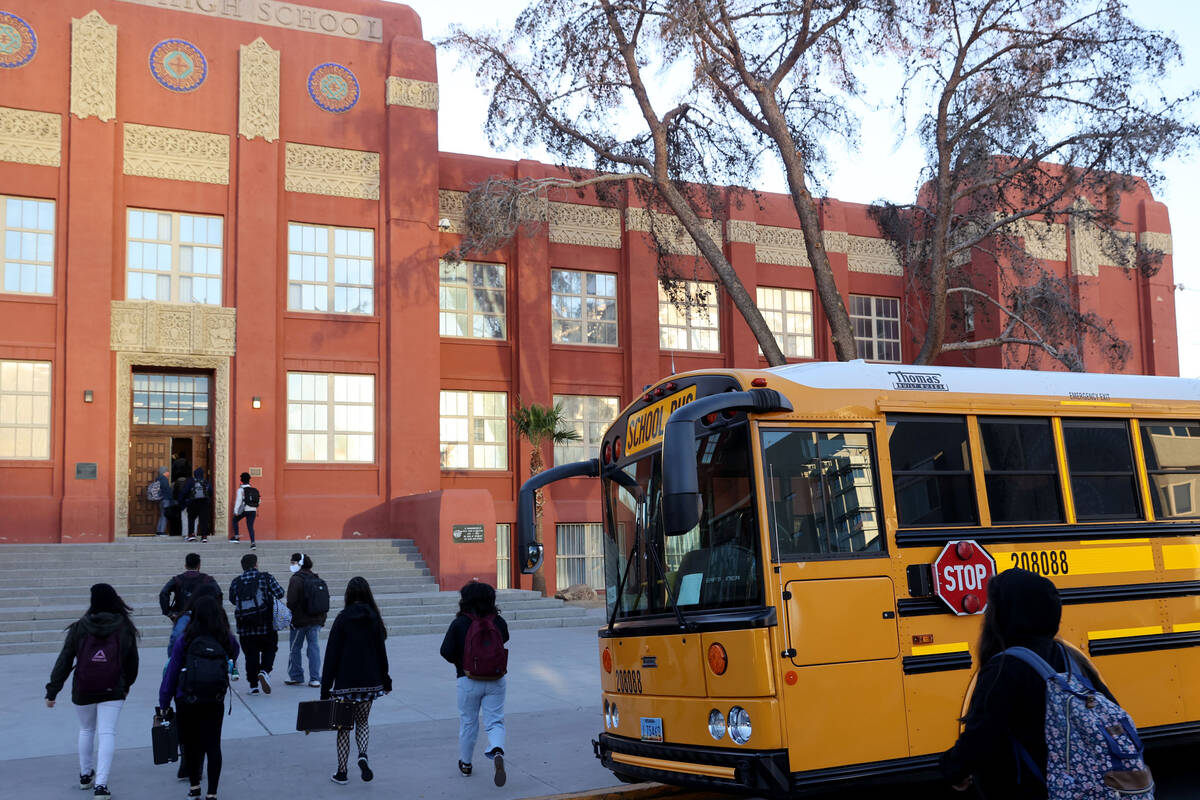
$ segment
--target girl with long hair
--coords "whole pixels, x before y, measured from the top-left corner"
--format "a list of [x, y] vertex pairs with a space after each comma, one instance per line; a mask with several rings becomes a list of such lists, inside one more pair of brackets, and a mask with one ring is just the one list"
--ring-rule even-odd
[[[373, 701], [392, 690], [385, 643], [386, 628], [366, 578], [356, 576], [350, 579], [345, 590], [343, 610], [337, 616], [331, 628], [322, 669], [321, 698], [352, 704], [358, 757], [357, 762], [363, 782], [373, 780], [373, 773], [368, 763], [369, 717]], [[333, 782], [344, 785], [348, 782], [348, 761], [350, 749], [350, 730], [340, 728], [337, 732], [337, 770], [330, 776]]]
[[137, 678], [139, 664], [137, 647], [138, 631], [130, 616], [131, 609], [108, 583], [96, 583], [91, 588], [90, 603], [86, 613], [67, 629], [65, 640], [46, 688], [46, 706], [52, 709], [68, 675], [73, 669], [72, 702], [76, 705], [80, 726], [78, 741], [80, 768], [79, 789], [93, 788], [95, 798], [111, 798], [108, 783], [115, 747], [115, 730], [119, 714], [129, 690]]
[[[159, 707], [165, 710], [174, 699], [184, 760], [190, 784], [188, 798], [199, 798], [201, 793], [200, 780], [202, 768], [207, 757], [208, 799], [216, 800], [222, 764], [220, 741], [224, 712], [224, 701], [228, 688], [228, 659], [237, 659], [239, 648], [238, 643], [230, 628], [226, 613], [217, 597], [206, 595], [195, 600], [192, 605], [190, 622], [174, 646], [159, 690]], [[193, 670], [195, 674], [182, 678], [187, 670]], [[202, 688], [199, 682], [203, 674], [205, 682]]]

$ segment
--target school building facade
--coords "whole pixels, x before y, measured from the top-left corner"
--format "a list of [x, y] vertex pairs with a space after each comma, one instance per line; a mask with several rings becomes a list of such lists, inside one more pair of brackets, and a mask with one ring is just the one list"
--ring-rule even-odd
[[[276, 0], [9, 0], [0, 7], [0, 219], [5, 250], [0, 295], [0, 543], [110, 541], [153, 532], [158, 508], [145, 499], [145, 484], [176, 454], [209, 471], [215, 485], [215, 534], [227, 532], [238, 473], [249, 472], [264, 498], [257, 531], [262, 538], [412, 537], [444, 587], [472, 577], [510, 579], [504, 555], [530, 453], [507, 419], [517, 402], [562, 403], [584, 440], [546, 454], [548, 463], [585, 457], [617, 411], [662, 375], [694, 368], [762, 364], [754, 338], [723, 295], [712, 294], [711, 314], [680, 315], [660, 295], [650, 226], [673, 223], [629, 202], [613, 208], [588, 197], [555, 197], [533, 212], [541, 223], [506, 249], [454, 266], [439, 258], [459, 241], [465, 192], [487, 176], [536, 177], [555, 173], [550, 166], [438, 152], [438, 109], [453, 110], [454, 97], [439, 97], [434, 51], [411, 8], [375, 0], [314, 0], [320, 7]], [[1178, 374], [1167, 208], [1141, 188], [1122, 199], [1125, 235], [1168, 254], [1153, 279], [1110, 263], [1094, 231], [1057, 224], [1039, 232], [1037, 254], [1072, 283], [1080, 306], [1111, 319], [1132, 348], [1128, 372]], [[793, 360], [831, 358], [832, 350], [790, 199], [769, 194], [711, 226]], [[905, 283], [896, 259], [861, 205], [828, 201], [823, 211], [824, 241], [868, 359], [902, 362], [916, 353], [904, 324]], [[599, 572], [598, 487], [575, 481], [555, 488], [546, 505], [547, 585], [594, 581]], [[667, 236], [667, 248], [685, 262], [696, 253], [686, 235]], [[979, 351], [968, 364], [999, 365], [997, 352]]]

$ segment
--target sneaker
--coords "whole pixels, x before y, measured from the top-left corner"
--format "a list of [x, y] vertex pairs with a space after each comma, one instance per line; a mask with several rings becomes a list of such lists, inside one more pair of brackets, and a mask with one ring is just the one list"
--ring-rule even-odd
[[504, 763], [503, 753], [497, 747], [493, 759], [495, 771], [494, 778], [495, 785], [498, 787], [504, 786], [506, 781], [506, 773]]
[[207, 537], [201, 537], [200, 542], [203, 543], [207, 543], [208, 539]]
[[94, 789], [94, 798], [105, 800], [110, 800], [112, 796], [107, 787], [103, 785], [96, 785]]
[[472, 765], [469, 763], [465, 763], [460, 760], [458, 762], [458, 767], [461, 773], [465, 776], [470, 776], [472, 773]]
[[271, 686], [268, 673], [264, 671], [260, 671], [258, 675], [259, 683], [264, 694], [271, 694]]
[[321, 688], [321, 680], [311, 680], [308, 682], [308, 686], [314, 688]]
[[285, 685], [291, 686], [304, 685], [305, 681], [302, 679], [298, 680], [294, 680], [290, 679], [285, 680]]
[[234, 666], [231, 671], [231, 677], [230, 675], [232, 681], [237, 681], [241, 678], [238, 670], [236, 666]]
[[192, 536], [188, 536], [184, 538], [185, 543], [186, 542], [192, 542], [196, 541], [196, 537]]
[[259, 688], [258, 687], [254, 687], [249, 690], [249, 695], [258, 695], [261, 693]]
[[368, 760], [366, 755], [360, 755], [357, 762], [361, 772], [361, 777], [364, 782], [370, 782], [373, 778], [373, 772], [369, 767]]
[[200, 787], [194, 787], [190, 788], [187, 796], [189, 798], [201, 798], [201, 791]]
[[331, 775], [331, 781], [340, 785], [346, 785], [348, 782], [348, 776], [346, 771], [342, 770], [343, 771], [338, 771]]
[[94, 770], [79, 776], [79, 789], [82, 790], [93, 788], [95, 775]]
[[255, 543], [251, 543], [250, 548], [252, 550], [256, 550], [256, 545]]
[[233, 542], [240, 542], [240, 537], [235, 537], [230, 540]]

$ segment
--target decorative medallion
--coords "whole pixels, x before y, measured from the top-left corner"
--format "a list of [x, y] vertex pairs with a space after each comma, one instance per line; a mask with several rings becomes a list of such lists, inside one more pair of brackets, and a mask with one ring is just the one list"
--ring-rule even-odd
[[324, 110], [336, 113], [348, 111], [357, 104], [360, 94], [359, 84], [354, 74], [348, 68], [333, 62], [319, 65], [310, 74], [308, 81], [308, 92], [315, 103]]
[[150, 56], [150, 69], [156, 81], [169, 90], [177, 92], [188, 92], [197, 89], [207, 77], [207, 65], [205, 57], [199, 48], [189, 42], [179, 39], [169, 39], [159, 42], [152, 50]]
[[37, 48], [37, 37], [30, 25], [21, 18], [9, 12], [0, 11], [0, 68], [18, 68], [29, 62], [35, 55]]

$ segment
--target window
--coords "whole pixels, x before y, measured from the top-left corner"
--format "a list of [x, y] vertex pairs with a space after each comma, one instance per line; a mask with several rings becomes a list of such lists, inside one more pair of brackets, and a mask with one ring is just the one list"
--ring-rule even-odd
[[1141, 518], [1141, 504], [1138, 499], [1139, 487], [1134, 468], [1134, 459], [1128, 424], [1123, 421], [1083, 420], [1062, 420], [1062, 427], [1073, 501], [1076, 517], [1079, 521], [1134, 519]]
[[899, 300], [895, 298], [858, 295], [851, 295], [850, 319], [853, 325], [856, 339], [858, 356], [868, 360], [888, 362], [899, 362], [901, 358], [899, 331]]
[[778, 546], [780, 559], [799, 559], [856, 554], [879, 554], [885, 550], [879, 520], [874, 478], [871, 434], [866, 432], [790, 429], [766, 429], [762, 434], [771, 527], [769, 534]]
[[287, 425], [288, 435], [287, 456], [289, 461], [304, 462], [374, 462], [374, 375], [324, 374], [289, 372], [287, 376]]
[[617, 323], [616, 276], [611, 274], [561, 270], [552, 270], [551, 277], [552, 342], [557, 343], [617, 346]]
[[562, 464], [585, 460], [598, 456], [604, 433], [619, 414], [619, 401], [617, 397], [573, 395], [555, 395], [553, 401], [556, 406], [561, 405], [565, 422], [581, 436], [580, 440], [554, 445], [554, 464]]
[[900, 527], [935, 525], [978, 525], [979, 521], [970, 464], [967, 425], [965, 417], [924, 415], [888, 417], [889, 447], [896, 504]]
[[506, 339], [506, 294], [505, 265], [499, 264], [464, 262], [453, 263], [444, 261], [440, 263], [439, 307], [440, 336], [492, 339]]
[[1195, 497], [1200, 485], [1200, 421], [1142, 421], [1140, 425], [1144, 456], [1150, 482], [1154, 514], [1159, 519], [1166, 519], [1196, 516]]
[[49, 443], [51, 395], [50, 362], [0, 361], [0, 459], [46, 460], [50, 457]]
[[210, 397], [210, 381], [207, 376], [195, 375], [134, 373], [133, 378], [133, 424], [141, 425], [207, 426], [209, 421]]
[[3, 204], [3, 234], [5, 252], [2, 291], [8, 293], [50, 295], [53, 291], [55, 201], [13, 197], [0, 197]]
[[813, 358], [812, 293], [805, 290], [757, 287], [757, 302], [767, 324], [786, 356], [793, 358]]
[[584, 584], [594, 589], [603, 590], [605, 586], [603, 558], [602, 525], [598, 523], [557, 524], [556, 587], [559, 591], [575, 584]]
[[288, 310], [373, 315], [373, 288], [374, 232], [369, 229], [340, 228], [297, 223], [288, 223]]
[[500, 392], [440, 391], [440, 421], [441, 465], [442, 469], [463, 469], [502, 470], [507, 468], [507, 435], [508, 423], [505, 394]]
[[1048, 419], [1022, 418], [979, 418], [986, 489], [993, 523], [1064, 522], [1064, 515], [1051, 424]]
[[511, 524], [507, 523], [497, 523], [496, 528], [497, 554], [497, 572], [496, 589], [506, 589], [511, 588], [511, 560], [510, 556]]
[[715, 283], [688, 281], [684, 283], [690, 304], [682, 311], [676, 307], [660, 284], [659, 294], [660, 347], [666, 350], [719, 351], [719, 322]]
[[166, 302], [220, 305], [223, 256], [223, 221], [221, 217], [209, 217], [166, 212], [128, 209], [126, 300], [148, 300]]

